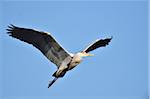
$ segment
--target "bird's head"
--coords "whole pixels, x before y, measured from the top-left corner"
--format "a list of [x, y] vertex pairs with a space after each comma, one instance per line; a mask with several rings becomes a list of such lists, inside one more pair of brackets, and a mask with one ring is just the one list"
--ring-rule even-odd
[[81, 51], [81, 52], [78, 53], [79, 56], [84, 57], [90, 56], [94, 56], [94, 54], [92, 54]]

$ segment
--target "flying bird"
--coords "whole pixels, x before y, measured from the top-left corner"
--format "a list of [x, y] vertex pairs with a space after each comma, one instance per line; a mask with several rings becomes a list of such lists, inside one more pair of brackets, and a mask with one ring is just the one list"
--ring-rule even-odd
[[104, 47], [109, 44], [110, 40], [111, 42], [112, 37], [104, 39], [98, 39], [93, 42], [93, 43], [88, 46], [82, 51], [78, 52], [74, 54], [69, 52], [62, 47], [52, 36], [52, 35], [46, 32], [39, 31], [32, 29], [18, 27], [13, 25], [9, 25], [7, 31], [8, 35], [20, 40], [28, 43], [31, 44], [38, 49], [53, 63], [57, 66], [57, 69], [52, 76], [55, 78], [49, 83], [48, 88], [59, 78], [63, 77], [66, 73], [67, 71], [71, 70], [79, 64], [80, 64], [83, 59], [83, 57], [92, 56], [94, 55], [92, 54], [88, 53], [100, 47]]

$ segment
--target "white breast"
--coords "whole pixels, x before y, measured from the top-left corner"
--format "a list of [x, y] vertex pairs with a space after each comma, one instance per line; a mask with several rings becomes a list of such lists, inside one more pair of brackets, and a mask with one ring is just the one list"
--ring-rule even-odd
[[73, 69], [75, 67], [79, 64], [80, 64], [81, 60], [82, 62], [82, 57], [80, 55], [76, 54], [75, 54], [69, 66], [69, 70]]

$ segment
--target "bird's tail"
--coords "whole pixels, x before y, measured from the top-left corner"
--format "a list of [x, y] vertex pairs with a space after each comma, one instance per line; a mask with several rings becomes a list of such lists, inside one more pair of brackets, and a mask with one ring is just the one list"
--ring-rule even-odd
[[52, 81], [51, 80], [48, 86], [48, 89], [58, 78], [55, 77]]

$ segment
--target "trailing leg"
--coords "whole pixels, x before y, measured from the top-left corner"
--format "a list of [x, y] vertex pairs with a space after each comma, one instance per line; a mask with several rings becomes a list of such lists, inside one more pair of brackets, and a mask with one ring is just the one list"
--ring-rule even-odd
[[48, 87], [49, 88], [58, 78], [55, 77], [49, 84]]

